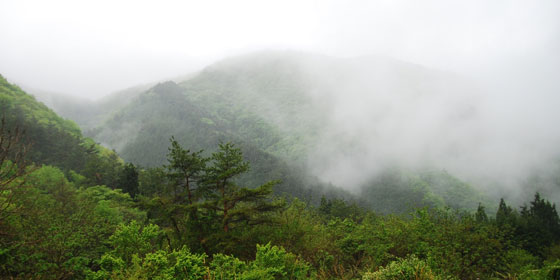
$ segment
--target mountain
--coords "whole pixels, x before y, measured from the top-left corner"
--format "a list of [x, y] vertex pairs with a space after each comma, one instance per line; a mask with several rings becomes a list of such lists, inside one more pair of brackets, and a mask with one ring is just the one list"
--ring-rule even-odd
[[59, 115], [65, 118], [72, 120], [78, 124], [84, 133], [88, 134], [89, 130], [93, 129], [110, 116], [111, 113], [120, 109], [127, 105], [130, 101], [143, 92], [155, 85], [155, 82], [150, 84], [140, 85], [132, 87], [116, 92], [98, 100], [93, 100], [57, 93], [44, 91], [36, 89], [23, 87], [24, 90], [32, 95], [39, 101], [43, 103], [54, 111]]
[[[232, 141], [243, 149], [244, 158], [251, 163], [251, 171], [240, 180], [252, 186], [272, 178], [285, 180], [277, 189], [296, 197], [314, 199], [315, 206], [295, 199], [287, 203], [270, 196], [270, 184], [255, 189], [243, 188], [231, 181], [234, 175], [246, 169], [237, 150], [221, 147], [222, 154], [214, 154], [209, 167], [193, 174], [204, 160], [180, 148], [174, 151], [173, 168], [138, 169], [130, 163], [125, 165], [114, 153], [84, 137], [75, 123], [60, 117], [46, 106], [0, 76], [0, 106], [2, 118], [0, 145], [0, 274], [2, 279], [129, 279], [141, 275], [170, 279], [226, 277], [259, 279], [283, 276], [295, 279], [374, 279], [402, 275], [403, 268], [411, 274], [449, 279], [475, 277], [486, 279], [501, 274], [522, 275], [532, 279], [544, 279], [558, 272], [555, 250], [559, 246], [560, 222], [555, 206], [537, 194], [531, 204], [516, 211], [502, 200], [495, 215], [487, 215], [482, 205], [473, 214], [449, 210], [446, 206], [464, 210], [472, 210], [473, 204], [486, 198], [446, 172], [408, 170], [402, 166], [382, 171], [363, 184], [359, 194], [348, 203], [349, 194], [310, 175], [304, 164], [286, 154], [283, 158], [264, 150], [284, 141], [282, 132], [296, 133], [298, 129], [314, 123], [300, 114], [294, 118], [311, 123], [294, 123], [297, 129], [284, 128], [262, 116], [266, 111], [247, 111], [232, 98], [229, 107], [219, 103], [200, 104], [184, 87], [173, 82], [160, 83], [139, 95], [112, 115], [97, 132], [110, 143], [120, 143], [123, 155], [155, 166], [167, 143], [156, 143], [173, 132], [184, 144], [204, 148], [221, 141]], [[26, 130], [25, 141], [33, 144], [30, 156], [37, 165], [48, 163], [56, 166], [33, 166], [21, 172], [10, 162], [21, 143], [12, 141], [15, 128]], [[535, 178], [545, 186], [558, 179], [556, 167], [550, 169], [552, 178]], [[409, 215], [379, 215], [379, 213], [405, 213]], [[318, 140], [313, 136], [301, 141]], [[324, 195], [318, 204], [316, 195]], [[432, 206], [439, 209], [418, 209]], [[255, 140], [241, 132], [253, 135]]]
[[[114, 92], [99, 99], [93, 100], [85, 98], [27, 87], [23, 84], [22, 89], [26, 92], [32, 95], [39, 101], [43, 103], [64, 118], [72, 120], [77, 123], [85, 134], [88, 135], [90, 130], [96, 127], [105, 120], [110, 117], [112, 113], [121, 109], [127, 105], [135, 98], [139, 95], [157, 84], [159, 82], [151, 82], [133, 86]], [[177, 82], [183, 81], [192, 77], [196, 72], [176, 77], [170, 80]]]
[[[430, 109], [431, 103], [436, 102], [440, 103], [447, 102], [447, 109], [440, 113], [439, 123], [425, 125], [441, 125], [440, 131], [451, 129], [459, 122], [467, 123], [476, 117], [476, 108], [465, 92], [472, 96], [472, 87], [468, 83], [453, 75], [424, 68], [419, 66], [385, 58], [369, 57], [352, 59], [338, 58], [294, 52], [261, 52], [230, 58], [209, 66], [194, 76], [178, 84], [183, 89], [182, 93], [189, 102], [202, 109], [229, 128], [231, 132], [256, 144], [264, 150], [283, 158], [306, 161], [310, 154], [322, 152], [317, 148], [338, 149], [337, 154], [357, 149], [356, 145], [365, 146], [375, 132], [396, 116], [410, 118], [414, 121], [431, 121], [437, 116], [424, 116], [420, 114], [412, 117], [403, 115], [407, 110], [409, 115]], [[119, 151], [124, 147], [121, 143], [115, 144], [101, 136], [100, 140]], [[102, 122], [98, 129], [111, 131]], [[363, 141], [356, 141], [356, 132], [362, 135]], [[257, 127], [246, 128], [249, 123]], [[136, 135], [129, 135], [132, 142]], [[377, 137], [384, 141], [388, 137]]]
[[[240, 180], [249, 185], [259, 185], [273, 179], [281, 179], [282, 183], [276, 188], [277, 193], [289, 195], [302, 198], [318, 200], [323, 193], [327, 192], [337, 196], [349, 197], [344, 191], [330, 188], [321, 185], [317, 179], [308, 175], [300, 165], [292, 165], [262, 150], [253, 142], [247, 141], [247, 136], [242, 136], [235, 132], [241, 129], [245, 129], [251, 133], [258, 133], [258, 126], [263, 124], [257, 120], [249, 118], [246, 122], [235, 124], [221, 118], [217, 118], [207, 111], [193, 104], [184, 94], [184, 89], [175, 83], [170, 81], [158, 84], [149, 90], [141, 94], [129, 104], [106, 121], [101, 129], [91, 131], [94, 138], [103, 144], [116, 149], [124, 159], [144, 167], [156, 167], [167, 163], [167, 158], [169, 139], [172, 135], [185, 147], [193, 151], [207, 150], [207, 155], [217, 147], [218, 143], [231, 141], [241, 147], [247, 160], [251, 163], [252, 169]], [[269, 135], [275, 131], [269, 127], [264, 127], [259, 131], [265, 131]], [[310, 184], [318, 193], [308, 193]]]
[[26, 156], [29, 161], [37, 165], [49, 165], [56, 166], [67, 174], [75, 174], [69, 177], [77, 178], [81, 176], [85, 176], [82, 180], [86, 180], [88, 185], [101, 184], [114, 187], [116, 183], [116, 178], [122, 161], [114, 152], [95, 143], [92, 139], [83, 136], [79, 127], [72, 121], [58, 116], [54, 111], [25, 92], [19, 87], [8, 82], [4, 77], [0, 76], [0, 111], [5, 125], [3, 133], [13, 133], [16, 129], [25, 131], [19, 144], [26, 145], [28, 152]]
[[[336, 185], [359, 193], [386, 170], [396, 165], [413, 171], [417, 167], [440, 168], [457, 157], [457, 150], [464, 150], [466, 142], [477, 136], [477, 130], [465, 136], [464, 129], [478, 122], [476, 90], [468, 81], [455, 75], [392, 59], [379, 57], [339, 58], [296, 52], [258, 52], [223, 60], [211, 65], [182, 82], [162, 82], [120, 103], [125, 105], [111, 113], [95, 129], [89, 130], [88, 135], [104, 145], [114, 149], [126, 160], [145, 166], [158, 166], [165, 163], [169, 140], [172, 135], [187, 149], [211, 152], [219, 142], [230, 141], [242, 146], [246, 155], [252, 155], [252, 165], [260, 172], [247, 176], [257, 182], [274, 179], [273, 173], [286, 182], [299, 176], [298, 182], [282, 185], [281, 189], [294, 189], [308, 185]], [[448, 196], [440, 192], [438, 196]]]
[[456, 210], [469, 211], [476, 209], [479, 204], [490, 206], [489, 213], [492, 213], [498, 210], [493, 207], [496, 203], [489, 196], [474, 188], [470, 185], [458, 179], [445, 171], [413, 171], [396, 168], [389, 168], [371, 179], [362, 185], [359, 200], [360, 204], [368, 209], [371, 209], [379, 213], [389, 214], [396, 213], [409, 213], [419, 208], [426, 207], [431, 207], [440, 208], [449, 207]]

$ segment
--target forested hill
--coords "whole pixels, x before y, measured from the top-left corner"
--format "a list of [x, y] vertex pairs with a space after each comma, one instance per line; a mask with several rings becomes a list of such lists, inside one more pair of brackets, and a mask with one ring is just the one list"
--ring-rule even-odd
[[34, 96], [39, 101], [43, 103], [53, 110], [59, 115], [63, 117], [74, 121], [79, 125], [84, 133], [97, 126], [115, 111], [127, 105], [133, 99], [140, 94], [156, 84], [156, 82], [144, 85], [139, 85], [118, 91], [98, 100], [91, 100], [86, 98], [82, 98], [54, 92], [49, 92], [34, 88], [28, 88], [22, 85], [22, 89], [26, 92]]
[[[158, 167], [166, 164], [170, 137], [175, 136], [181, 143], [193, 151], [207, 149], [209, 154], [222, 142], [234, 142], [243, 148], [245, 158], [253, 165], [250, 171], [239, 178], [244, 184], [253, 186], [262, 184], [270, 180], [281, 180], [280, 184], [274, 189], [276, 193], [318, 202], [321, 196], [334, 197], [350, 199], [351, 195], [345, 191], [320, 182], [304, 170], [303, 166], [289, 165], [284, 161], [261, 150], [249, 142], [243, 141], [224, 124], [190, 103], [182, 93], [182, 89], [172, 82], [166, 82], [155, 86], [137, 98], [106, 124], [117, 133], [109, 135], [113, 139], [129, 140], [134, 139], [133, 145], [128, 145], [121, 153], [125, 159], [143, 167]], [[117, 187], [125, 169], [124, 163], [115, 152], [95, 143], [91, 138], [84, 137], [75, 123], [60, 117], [46, 106], [2, 77], [0, 96], [2, 101], [0, 110], [5, 118], [7, 129], [25, 129], [24, 141], [31, 145], [29, 152], [29, 160], [36, 164], [45, 164], [58, 167], [68, 175], [71, 180], [77, 180], [88, 185], [105, 185], [113, 188]], [[132, 138], [136, 133], [140, 137]]]
[[[536, 192], [532, 201], [517, 210], [504, 200], [489, 204], [467, 184], [444, 172], [410, 172], [403, 168], [389, 169], [365, 182], [358, 198], [342, 199], [350, 194], [316, 180], [288, 152], [284, 157], [276, 156], [278, 143], [289, 143], [295, 139], [281, 139], [283, 132], [298, 132], [267, 121], [266, 116], [251, 115], [248, 108], [238, 108], [234, 103], [199, 106], [187, 86], [169, 82], [156, 85], [113, 116], [98, 133], [108, 128], [124, 132], [117, 137], [126, 138], [128, 133], [139, 135], [121, 151], [137, 147], [142, 148], [127, 154], [140, 162], [142, 153], [163, 158], [151, 168], [141, 168], [123, 161], [113, 152], [83, 137], [74, 122], [63, 119], [17, 87], [0, 78], [0, 107], [3, 119], [0, 131], [0, 279], [363, 279], [556, 279], [560, 272], [560, 220], [555, 206]], [[159, 135], [171, 132], [176, 136], [157, 143]], [[290, 194], [304, 199], [286, 199], [272, 193]], [[207, 150], [200, 153], [182, 143]], [[185, 134], [178, 134], [174, 127], [180, 127]], [[310, 147], [303, 143], [296, 151]], [[473, 211], [473, 203], [483, 202]], [[313, 135], [301, 143], [315, 139]], [[230, 114], [245, 116], [238, 119]]]
[[[367, 154], [372, 128], [386, 126], [387, 122], [401, 114], [400, 110], [408, 110], [409, 114], [429, 110], [427, 102], [450, 101], [441, 118], [442, 131], [453, 131], [456, 122], [468, 123], [477, 116], [472, 100], [462, 100], [472, 87], [466, 82], [453, 75], [390, 59], [371, 57], [356, 59], [336, 58], [299, 52], [258, 52], [223, 60], [211, 65], [180, 83], [174, 93], [184, 95], [183, 104], [188, 103], [188, 108], [195, 107], [207, 115], [199, 118], [187, 118], [176, 111], [180, 106], [173, 106], [167, 114], [160, 113], [151, 115], [156, 123], [160, 117], [173, 122], [193, 122], [196, 127], [202, 118], [217, 129], [234, 136], [280, 158], [305, 162], [311, 159], [335, 167], [336, 158], [344, 154], [352, 154], [361, 149]], [[146, 135], [141, 133], [138, 119], [128, 115], [142, 110], [130, 108], [139, 106], [144, 110], [149, 110], [149, 102], [155, 101], [153, 109], [157, 111], [160, 104], [156, 100], [134, 95], [122, 96], [120, 103], [130, 106], [116, 110], [89, 135], [119, 152], [138, 149], [137, 145]], [[385, 102], [388, 95], [399, 100], [411, 97], [415, 104], [402, 103], [402, 109]], [[174, 133], [191, 137], [186, 126], [176, 125], [172, 128]], [[127, 130], [127, 138], [123, 139], [115, 128]], [[161, 162], [164, 154], [159, 154], [152, 162]], [[165, 90], [157, 86], [147, 92], [154, 92]], [[316, 164], [321, 171], [328, 168]], [[122, 157], [126, 158], [131, 155], [125, 152]], [[323, 155], [335, 154], [332, 158]], [[189, 144], [197, 142], [188, 140]]]
[[[194, 151], [201, 150], [212, 152], [220, 141], [232, 141], [240, 146], [253, 167], [244, 179], [257, 184], [278, 178], [284, 182], [277, 187], [278, 192], [306, 198], [310, 196], [316, 203], [330, 184], [350, 189], [364, 197], [362, 205], [389, 213], [397, 208], [401, 213], [420, 205], [441, 206], [445, 205], [474, 210], [484, 195], [465, 183], [454, 184], [458, 188], [439, 188], [435, 182], [423, 179], [405, 166], [399, 166], [408, 177], [390, 176], [378, 181], [379, 172], [368, 169], [377, 164], [381, 170], [394, 168], [378, 160], [379, 156], [371, 153], [371, 147], [385, 147], [389, 150], [393, 149], [385, 135], [370, 135], [379, 127], [387, 127], [395, 119], [401, 118], [399, 111], [383, 114], [390, 107], [381, 105], [388, 90], [397, 96], [412, 96], [419, 104], [406, 104], [410, 110], [429, 110], [422, 100], [452, 99], [446, 112], [455, 123], [451, 123], [445, 114], [437, 125], [442, 131], [441, 138], [454, 129], [454, 124], [471, 122], [477, 116], [469, 106], [458, 106], [457, 100], [466, 89], [445, 85], [457, 77], [405, 63], [382, 58], [342, 59], [296, 52], [259, 52], [242, 56], [229, 58], [208, 67], [182, 82], [163, 82], [130, 99], [127, 105], [115, 111], [94, 129], [87, 132], [90, 137], [115, 150], [127, 161], [147, 167], [158, 166], [165, 163], [169, 137], [174, 136], [180, 144]], [[381, 203], [387, 198], [379, 191], [393, 188], [396, 200], [389, 203]], [[357, 85], [369, 92], [367, 101], [360, 99]], [[391, 81], [382, 81], [381, 77], [391, 76]], [[408, 207], [388, 207], [400, 203]], [[313, 186], [320, 186], [320, 190], [312, 191]]]
[[190, 101], [184, 93], [184, 89], [171, 81], [158, 84], [149, 90], [141, 94], [125, 107], [118, 111], [97, 130], [92, 131], [92, 137], [103, 144], [115, 148], [124, 159], [144, 167], [156, 167], [166, 163], [170, 137], [174, 136], [180, 144], [193, 151], [206, 150], [206, 155], [215, 150], [219, 143], [232, 142], [242, 148], [246, 160], [252, 163], [252, 168], [240, 180], [249, 185], [258, 185], [270, 180], [282, 180], [275, 190], [279, 194], [286, 194], [304, 199], [312, 199], [317, 202], [324, 195], [349, 198], [351, 196], [346, 192], [323, 183], [306, 171], [302, 164], [288, 162], [263, 150], [254, 140], [260, 137], [270, 141], [274, 141], [272, 134], [276, 132], [274, 128], [256, 118], [250, 118], [242, 122], [232, 122], [225, 118], [219, 118], [209, 112], [203, 107], [197, 106]]
[[[4, 132], [18, 130], [23, 132], [20, 142], [25, 143], [28, 147], [27, 155], [29, 160], [36, 164], [43, 164], [56, 166], [68, 174], [72, 171], [82, 175], [92, 184], [105, 184], [114, 187], [116, 173], [115, 166], [122, 165], [121, 161], [114, 152], [96, 144], [92, 139], [83, 136], [79, 128], [73, 121], [64, 119], [60, 117], [45, 105], [23, 91], [17, 86], [9, 83], [4, 77], [0, 76], [0, 115], [4, 120]], [[105, 170], [101, 172], [100, 167]]]

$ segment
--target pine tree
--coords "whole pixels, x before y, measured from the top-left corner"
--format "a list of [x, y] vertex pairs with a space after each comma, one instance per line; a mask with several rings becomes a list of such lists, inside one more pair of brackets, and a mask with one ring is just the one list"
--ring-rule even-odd
[[544, 256], [543, 250], [548, 246], [560, 240], [560, 220], [554, 204], [540, 197], [540, 193], [536, 193], [529, 207], [524, 206], [521, 213], [522, 226], [520, 230], [520, 234], [524, 241], [526, 249], [536, 255]]
[[131, 163], [126, 163], [120, 175], [118, 184], [121, 189], [128, 194], [133, 198], [137, 195], [139, 182], [138, 181], [138, 172], [136, 167]]
[[485, 207], [480, 203], [479, 203], [476, 214], [475, 213], [475, 218], [478, 223], [484, 223], [488, 222], [488, 218], [486, 213], [485, 211]]
[[201, 195], [200, 190], [197, 186], [201, 177], [201, 173], [205, 170], [208, 159], [202, 157], [201, 155], [203, 151], [193, 152], [183, 149], [175, 139], [171, 136], [171, 146], [169, 149], [168, 159], [169, 165], [165, 166], [168, 171], [167, 173], [172, 182], [173, 190], [175, 196], [175, 200], [179, 202], [186, 199], [189, 205], [192, 205], [197, 202]]
[[517, 218], [516, 214], [511, 207], [507, 206], [503, 198], [501, 198], [496, 216], [496, 222], [499, 227], [509, 226], [510, 227], [514, 227], [516, 223], [516, 218]]
[[249, 164], [243, 160], [242, 152], [231, 143], [219, 144], [219, 150], [211, 155], [211, 159], [212, 165], [206, 170], [205, 187], [208, 192], [208, 199], [206, 205], [207, 209], [212, 209], [221, 219], [221, 225], [224, 232], [226, 233], [231, 230], [232, 226], [242, 223], [250, 225], [265, 223], [269, 221], [266, 217], [266, 213], [276, 210], [283, 206], [279, 203], [269, 202], [272, 191], [272, 187], [278, 183], [278, 181], [271, 181], [253, 189], [236, 185], [235, 178], [249, 170]]
[[177, 241], [176, 248], [186, 244], [195, 251], [207, 251], [203, 244], [204, 236], [208, 231], [208, 224], [200, 211], [200, 202], [204, 199], [200, 182], [208, 160], [200, 155], [204, 151], [192, 152], [181, 147], [173, 136], [170, 140], [171, 144], [168, 155], [168, 165], [164, 166], [166, 170], [165, 174], [168, 180], [168, 184], [163, 185], [164, 189], [160, 191], [160, 194], [151, 200], [149, 207], [152, 215], [156, 216], [170, 228], [175, 235]]

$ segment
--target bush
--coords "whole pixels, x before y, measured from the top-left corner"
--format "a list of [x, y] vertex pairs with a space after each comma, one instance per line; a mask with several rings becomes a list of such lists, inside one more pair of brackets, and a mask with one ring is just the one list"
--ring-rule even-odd
[[518, 279], [523, 280], [560, 280], [560, 260], [556, 260], [555, 262], [545, 262], [545, 265], [541, 269], [535, 270], [529, 270], [519, 275]]
[[412, 255], [409, 257], [392, 262], [388, 265], [374, 272], [368, 272], [363, 275], [363, 280], [384, 280], [388, 279], [401, 280], [431, 280], [440, 279], [440, 277], [436, 276], [428, 265], [424, 261], [419, 259], [416, 256]]
[[211, 263], [210, 262], [211, 275], [212, 279], [222, 280], [233, 279], [239, 279], [241, 274], [247, 269], [246, 263], [242, 261], [235, 257], [221, 254], [215, 254]]
[[244, 273], [242, 279], [308, 279], [310, 275], [310, 265], [303, 261], [293, 254], [286, 252], [284, 248], [272, 245], [269, 243], [265, 245], [257, 245], [257, 252], [255, 261], [252, 262], [249, 270]]

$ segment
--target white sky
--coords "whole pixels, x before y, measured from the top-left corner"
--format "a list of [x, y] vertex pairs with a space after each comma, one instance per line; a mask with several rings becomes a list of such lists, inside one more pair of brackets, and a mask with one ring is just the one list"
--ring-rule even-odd
[[0, 0], [0, 73], [13, 82], [34, 88], [94, 98], [131, 86], [186, 74], [210, 62], [228, 55], [260, 49], [294, 49], [339, 56], [353, 56], [370, 54], [387, 55], [428, 66], [456, 71], [480, 68], [480, 65], [499, 65], [512, 59], [538, 61], [539, 68], [544, 64], [556, 69], [560, 51], [560, 1], [483, 0], [453, 1], [438, 0], [416, 1], [387, 0], [383, 1], [266, 1], [260, 0], [212, 1], [134, 1], [98, 0], [94, 1], [64, 0], [45, 1]]

